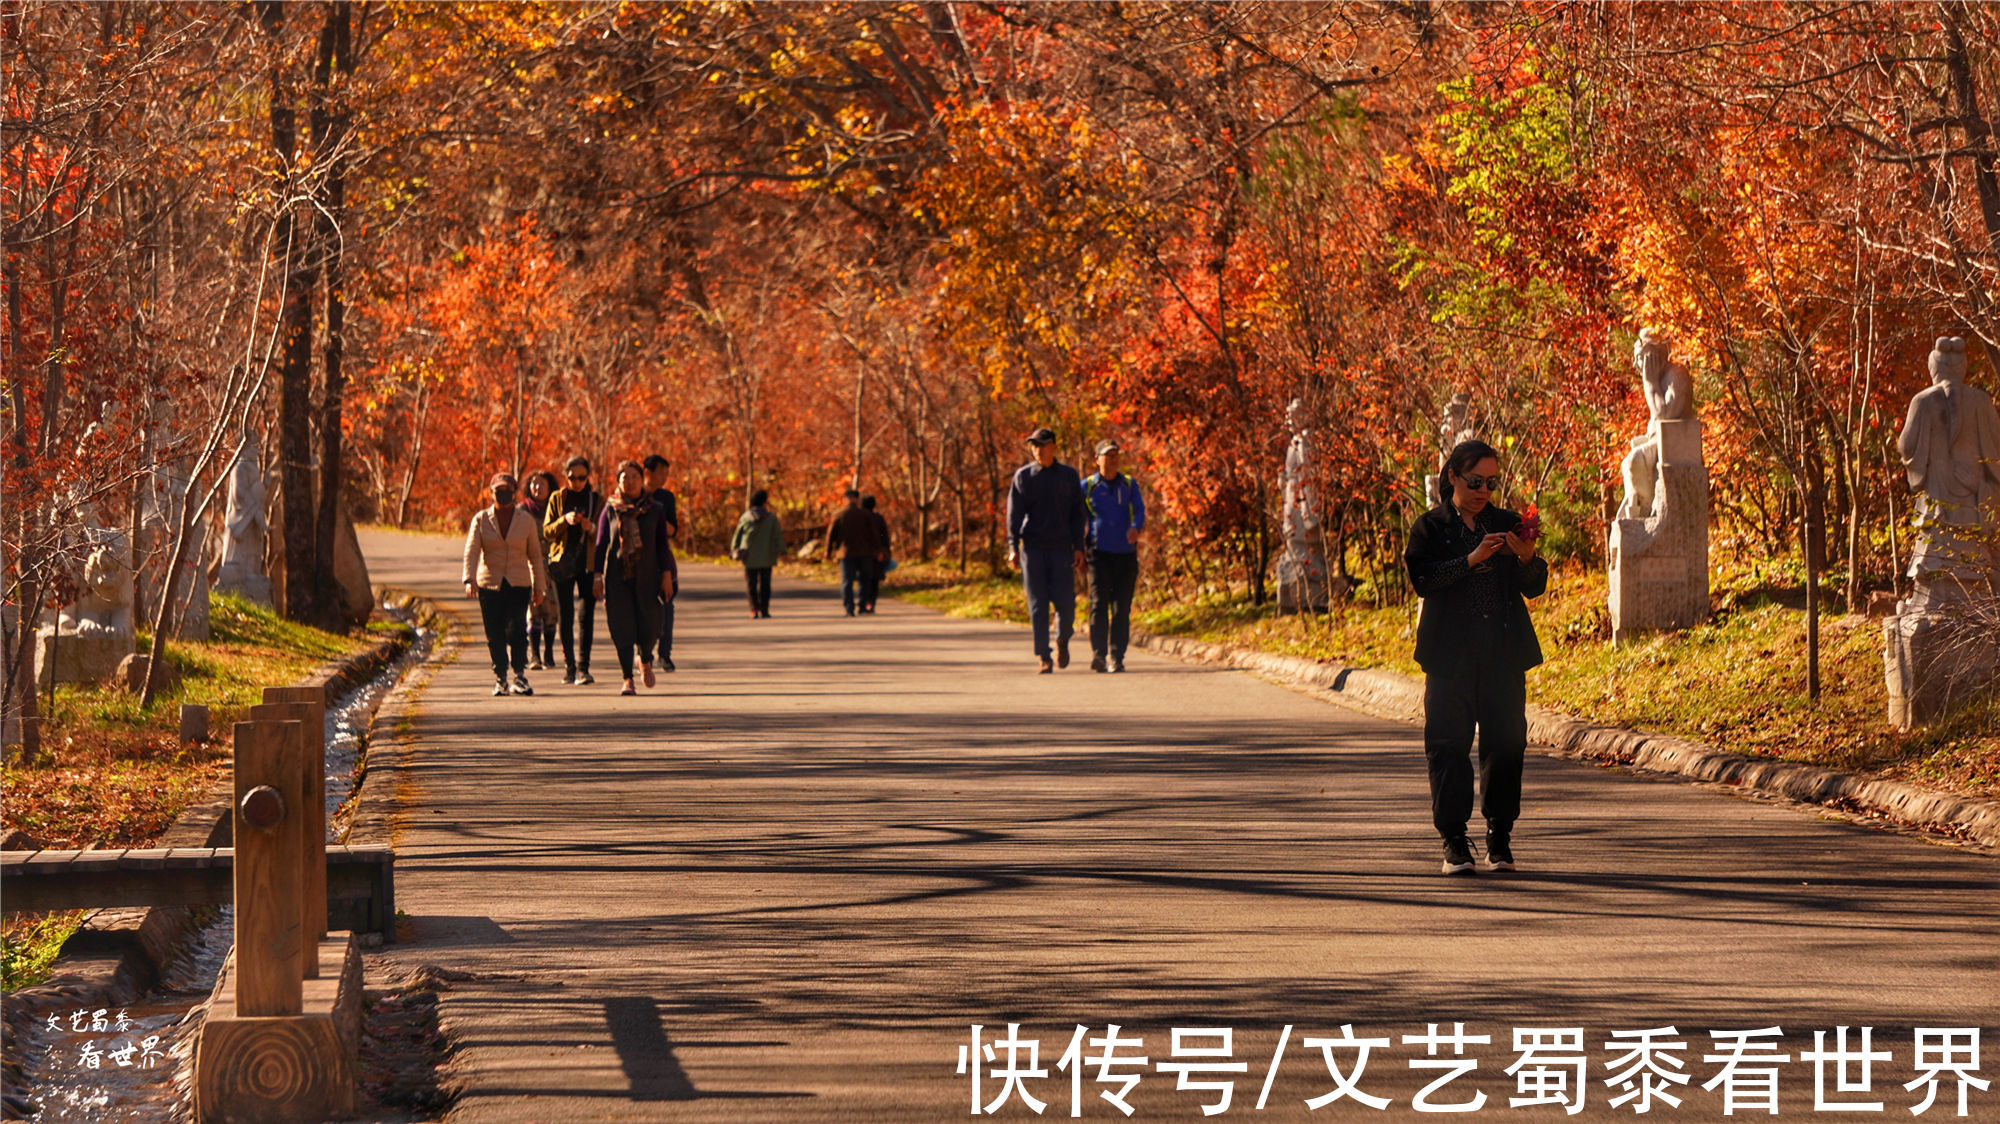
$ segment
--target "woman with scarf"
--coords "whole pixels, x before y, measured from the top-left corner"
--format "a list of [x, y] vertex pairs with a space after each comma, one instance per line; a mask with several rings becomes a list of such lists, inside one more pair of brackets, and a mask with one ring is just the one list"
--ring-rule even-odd
[[[528, 612], [527, 632], [530, 670], [543, 670], [554, 665], [554, 643], [560, 618], [550, 589], [545, 588]], [[527, 484], [527, 499], [520, 505], [538, 527], [543, 525], [550, 498], [557, 489], [555, 474], [545, 471], [538, 471], [530, 475]], [[545, 563], [548, 544], [544, 539]]]
[[596, 593], [604, 606], [606, 620], [624, 677], [621, 695], [636, 695], [634, 680], [634, 648], [642, 664], [644, 685], [655, 686], [654, 652], [661, 634], [665, 602], [675, 593], [675, 570], [663, 508], [646, 491], [644, 468], [629, 459], [618, 467], [615, 492], [599, 518], [593, 567]]
[[744, 564], [752, 618], [769, 618], [772, 571], [783, 549], [783, 535], [777, 517], [768, 510], [768, 492], [759, 488], [750, 498], [750, 506], [741, 517], [732, 539], [730, 555]]
[[517, 479], [509, 473], [498, 473], [488, 481], [493, 504], [477, 512], [471, 520], [463, 552], [462, 577], [467, 597], [477, 597], [496, 681], [493, 696], [510, 694], [507, 673], [510, 661], [513, 672], [512, 694], [527, 696], [534, 693], [525, 676], [526, 654], [525, 618], [531, 603], [540, 603], [547, 578], [539, 526], [517, 505]]

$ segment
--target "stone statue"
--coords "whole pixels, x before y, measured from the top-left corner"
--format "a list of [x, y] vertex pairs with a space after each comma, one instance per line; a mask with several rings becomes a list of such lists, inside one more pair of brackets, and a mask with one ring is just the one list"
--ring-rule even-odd
[[109, 680], [134, 646], [134, 583], [129, 536], [113, 528], [87, 524], [76, 532], [73, 548], [84, 557], [77, 601], [60, 609], [55, 626], [38, 630], [36, 654], [36, 682], [46, 688], [50, 683], [97, 683]]
[[[186, 456], [164, 456], [155, 467], [145, 489], [141, 523], [144, 563], [138, 579], [149, 619], [165, 590], [179, 520], [193, 490]], [[211, 636], [208, 609], [209, 584], [205, 557], [206, 521], [190, 522], [176, 582], [175, 604], [170, 608], [166, 621], [171, 635], [179, 639], [206, 640]], [[176, 411], [172, 401], [162, 399], [156, 411], [156, 450], [171, 450], [175, 444], [174, 425]]]
[[122, 636], [129, 644], [135, 632], [133, 620], [133, 580], [125, 537], [114, 532], [100, 539], [85, 560], [78, 600], [60, 611], [57, 628], [66, 636], [91, 637], [109, 635]]
[[1633, 361], [1640, 376], [1650, 419], [1646, 430], [1632, 439], [1631, 448], [1621, 466], [1626, 495], [1616, 517], [1646, 519], [1655, 515], [1658, 502], [1656, 487], [1660, 458], [1659, 422], [1692, 420], [1694, 416], [1692, 382], [1686, 366], [1671, 361], [1669, 343], [1650, 329], [1642, 329], [1634, 346]]
[[1927, 360], [1932, 385], [1913, 396], [1897, 443], [1910, 485], [1919, 492], [1916, 520], [1919, 535], [1908, 571], [1915, 588], [1885, 623], [1885, 662], [1891, 722], [1904, 730], [1929, 721], [2000, 681], [2000, 643], [1964, 604], [1975, 593], [1995, 594], [1994, 534], [2000, 527], [2000, 413], [1987, 393], [1966, 383], [1967, 353], [1963, 337], [1939, 337]]
[[264, 605], [272, 604], [271, 581], [264, 569], [269, 529], [266, 486], [259, 465], [255, 440], [246, 440], [232, 468], [226, 506], [225, 533], [216, 583], [217, 590], [236, 593]]
[[1476, 439], [1478, 435], [1470, 420], [1470, 396], [1464, 392], [1454, 392], [1447, 404], [1438, 428], [1439, 452], [1436, 471], [1425, 478], [1427, 504], [1434, 508], [1441, 505], [1443, 501], [1441, 482], [1446, 462], [1452, 449], [1461, 442]]
[[1702, 459], [1700, 424], [1695, 415], [1692, 379], [1686, 367], [1671, 360], [1669, 341], [1649, 328], [1640, 331], [1632, 356], [1650, 413], [1646, 429], [1634, 438], [1621, 467], [1626, 492], [1611, 526], [1609, 606], [1614, 640], [1623, 640], [1641, 631], [1688, 628], [1709, 615], [1707, 549], [1708, 481]]
[[1316, 469], [1310, 433], [1304, 425], [1303, 402], [1295, 398], [1287, 407], [1286, 424], [1292, 435], [1288, 444], [1282, 482], [1283, 505], [1280, 525], [1286, 548], [1278, 563], [1278, 607], [1280, 612], [1323, 611], [1327, 606], [1329, 593], [1314, 474]]
[[2000, 413], [1987, 393], [1964, 382], [1968, 363], [1964, 339], [1957, 337], [1938, 338], [1928, 360], [1932, 385], [1913, 397], [1898, 442], [1909, 484], [1920, 492], [1917, 518], [1919, 537], [1908, 572], [1922, 595], [1948, 596], [1947, 587], [1986, 581], [1992, 568], [1991, 545], [1980, 534], [2000, 513]]

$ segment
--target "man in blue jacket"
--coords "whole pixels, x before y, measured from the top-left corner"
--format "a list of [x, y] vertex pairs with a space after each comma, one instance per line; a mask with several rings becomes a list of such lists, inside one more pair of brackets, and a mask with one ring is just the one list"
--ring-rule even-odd
[[1096, 447], [1099, 471], [1083, 482], [1087, 518], [1090, 577], [1089, 628], [1093, 654], [1092, 671], [1122, 673], [1130, 632], [1130, 614], [1138, 573], [1137, 545], [1146, 521], [1145, 505], [1136, 481], [1121, 472], [1122, 448], [1114, 441], [1102, 440]]
[[[1034, 450], [1035, 460], [1016, 471], [1009, 494], [1007, 510], [1010, 560], [1017, 559], [1022, 571], [1041, 674], [1051, 673], [1057, 666], [1068, 667], [1075, 603], [1075, 572], [1084, 564], [1085, 514], [1081, 481], [1075, 469], [1056, 460], [1055, 433], [1044, 426], [1031, 433], [1026, 441]], [[1059, 620], [1055, 659], [1050, 656], [1049, 617], [1052, 605]]]

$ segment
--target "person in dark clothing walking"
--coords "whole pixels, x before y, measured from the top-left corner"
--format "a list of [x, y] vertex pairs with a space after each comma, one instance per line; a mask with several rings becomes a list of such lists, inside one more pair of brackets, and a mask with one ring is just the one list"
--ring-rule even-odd
[[840, 550], [843, 606], [848, 616], [853, 616], [866, 601], [866, 580], [878, 560], [879, 550], [873, 516], [861, 507], [861, 493], [851, 487], [846, 493], [847, 506], [830, 522], [825, 543], [826, 556], [832, 558], [836, 550]]
[[624, 678], [621, 695], [634, 695], [634, 651], [643, 665], [643, 681], [648, 688], [655, 686], [654, 655], [660, 632], [662, 608], [675, 592], [671, 545], [662, 509], [645, 488], [644, 471], [637, 462], [625, 461], [617, 472], [618, 490], [599, 518], [593, 568], [598, 596], [605, 601], [606, 619]]
[[[1081, 481], [1075, 469], [1056, 460], [1056, 433], [1043, 426], [1029, 435], [1026, 442], [1033, 447], [1035, 460], [1015, 472], [1009, 494], [1007, 512], [1010, 559], [1019, 559], [1032, 624], [1035, 650], [1044, 675], [1069, 664], [1069, 640], [1073, 632], [1076, 571], [1084, 566], [1085, 512]], [[1054, 660], [1050, 656], [1049, 617], [1053, 609], [1058, 627]]]
[[1473, 806], [1473, 772], [1469, 754], [1476, 727], [1480, 749], [1479, 776], [1489, 864], [1495, 870], [1515, 869], [1510, 834], [1519, 814], [1526, 741], [1525, 672], [1544, 658], [1525, 601], [1546, 592], [1548, 564], [1535, 553], [1539, 527], [1489, 502], [1500, 481], [1497, 451], [1482, 441], [1465, 441], [1452, 449], [1439, 482], [1444, 501], [1417, 519], [1407, 540], [1406, 563], [1412, 586], [1424, 600], [1414, 656], [1426, 674], [1424, 743], [1435, 827], [1444, 840], [1444, 873], [1471, 872], [1474, 864], [1466, 829]]
[[[552, 588], [544, 588], [529, 611], [527, 637], [530, 658], [529, 669], [539, 671], [553, 666], [555, 641], [560, 619]], [[537, 471], [528, 476], [527, 495], [521, 506], [538, 528], [544, 523], [549, 502], [558, 486], [554, 473]]]
[[1121, 472], [1122, 449], [1115, 441], [1104, 440], [1096, 448], [1099, 470], [1082, 483], [1087, 518], [1090, 579], [1089, 622], [1093, 672], [1122, 673], [1129, 641], [1131, 608], [1138, 574], [1137, 546], [1146, 521], [1145, 503], [1136, 481]]
[[566, 667], [564, 684], [591, 684], [590, 659], [597, 601], [592, 580], [591, 557], [603, 499], [590, 485], [591, 465], [586, 457], [573, 455], [566, 464], [564, 487], [551, 497], [541, 523], [551, 581], [555, 590], [559, 612], [559, 631]]
[[730, 555], [744, 565], [752, 618], [769, 618], [772, 582], [772, 570], [783, 551], [783, 533], [777, 517], [768, 507], [768, 493], [760, 488], [751, 495], [749, 508], [742, 515], [732, 538]]
[[[666, 485], [670, 461], [658, 454], [649, 454], [644, 461], [646, 486], [655, 504], [660, 507], [669, 538], [677, 539], [680, 527], [675, 493]], [[659, 654], [661, 669], [666, 672], [676, 671], [671, 657], [675, 625], [675, 599], [670, 596], [663, 602]], [[677, 564], [671, 563], [677, 580]]]
[[876, 497], [864, 494], [861, 505], [871, 518], [875, 533], [877, 547], [875, 564], [870, 568], [865, 582], [863, 604], [860, 611], [871, 614], [875, 612], [879, 589], [886, 575], [891, 555], [890, 529], [886, 520], [876, 509]]
[[477, 512], [470, 521], [462, 559], [462, 579], [468, 597], [477, 597], [496, 683], [492, 693], [499, 697], [510, 693], [507, 673], [510, 663], [513, 671], [511, 694], [533, 695], [533, 691], [526, 677], [526, 614], [532, 603], [539, 601], [546, 581], [544, 554], [538, 528], [517, 503], [518, 481], [509, 473], [498, 473], [488, 482], [493, 504]]

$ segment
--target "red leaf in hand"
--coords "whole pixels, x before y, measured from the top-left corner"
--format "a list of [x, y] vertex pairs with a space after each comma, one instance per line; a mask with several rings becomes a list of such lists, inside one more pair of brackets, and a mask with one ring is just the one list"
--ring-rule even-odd
[[1515, 531], [1516, 537], [1525, 542], [1533, 542], [1539, 537], [1541, 526], [1539, 515], [1536, 505], [1530, 503], [1523, 515], [1522, 521]]

